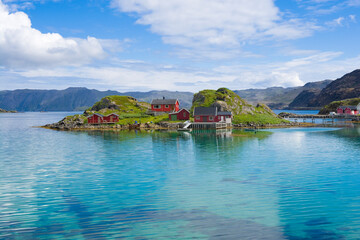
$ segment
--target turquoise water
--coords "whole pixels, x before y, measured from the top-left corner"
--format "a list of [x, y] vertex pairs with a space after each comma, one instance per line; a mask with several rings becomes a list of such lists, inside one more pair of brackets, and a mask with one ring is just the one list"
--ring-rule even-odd
[[69, 113], [21, 113], [17, 114], [0, 114], [0, 239], [360, 239], [360, 128], [339, 129], [335, 128], [282, 129], [254, 132], [232, 131], [182, 133], [172, 132], [63, 132], [30, 127], [58, 121]]
[[303, 115], [306, 114], [318, 114], [319, 112], [319, 110], [273, 110], [274, 113], [278, 114], [282, 112], [286, 112], [290, 113]]

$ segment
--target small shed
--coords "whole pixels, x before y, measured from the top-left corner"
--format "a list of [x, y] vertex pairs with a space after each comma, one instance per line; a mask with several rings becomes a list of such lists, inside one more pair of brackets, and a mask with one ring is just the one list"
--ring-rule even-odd
[[104, 116], [98, 113], [95, 113], [91, 115], [86, 119], [88, 119], [88, 123], [91, 124], [99, 124], [103, 123], [103, 118]]
[[189, 120], [190, 116], [190, 112], [188, 110], [183, 108], [184, 109], [178, 110], [180, 111], [174, 112], [169, 114], [169, 120], [173, 121], [182, 120]]
[[219, 111], [217, 117], [220, 123], [221, 122], [230, 122], [231, 124], [232, 116], [232, 112], [226, 111]]

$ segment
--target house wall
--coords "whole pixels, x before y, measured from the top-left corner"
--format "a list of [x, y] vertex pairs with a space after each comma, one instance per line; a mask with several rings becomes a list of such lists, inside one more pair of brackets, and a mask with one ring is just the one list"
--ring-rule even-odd
[[337, 114], [343, 114], [343, 109], [339, 108], [337, 110]]
[[180, 120], [189, 120], [190, 116], [190, 113], [188, 111], [184, 110], [180, 111], [177, 115], [177, 119]]
[[[214, 119], [210, 120], [211, 116], [194, 116], [194, 122], [220, 122], [222, 120], [221, 115], [219, 115], [214, 117], [212, 118]], [[225, 122], [227, 118], [230, 118], [231, 120], [231, 116], [224, 116], [225, 118]], [[199, 117], [200, 117], [200, 119], [196, 118]]]
[[91, 124], [98, 124], [103, 122], [103, 118], [102, 118], [97, 115], [93, 115], [89, 117], [88, 118], [88, 123]]
[[[179, 106], [180, 106], [178, 101], [176, 101], [176, 104], [168, 104], [170, 105], [162, 104], [153, 104], [151, 105], [151, 109], [152, 111], [161, 112], [176, 112], [180, 110]], [[160, 108], [155, 108], [155, 106], [160, 106]], [[167, 106], [169, 107], [166, 107]]]
[[[152, 111], [161, 112], [171, 112], [176, 111], [176, 105], [172, 104], [173, 105], [166, 105], [168, 106], [167, 108], [165, 104], [160, 104], [162, 105], [151, 105], [151, 107]], [[155, 106], [160, 106], [160, 108], [155, 108]]]
[[[194, 121], [197, 122], [218, 122], [218, 120], [216, 116], [194, 116]], [[199, 118], [201, 119], [198, 119]]]

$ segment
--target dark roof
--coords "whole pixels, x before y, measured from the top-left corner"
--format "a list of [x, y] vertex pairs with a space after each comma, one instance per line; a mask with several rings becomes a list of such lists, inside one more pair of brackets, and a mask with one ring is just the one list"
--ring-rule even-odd
[[93, 116], [96, 115], [100, 117], [105, 117], [103, 115], [98, 113], [95, 113], [89, 116], [88, 117], [88, 118]]
[[194, 110], [194, 114], [193, 114], [194, 116], [198, 115], [215, 116], [217, 115], [217, 107], [195, 107]]
[[343, 110], [347, 108], [348, 108], [352, 110], [357, 110], [357, 106], [340, 106], [339, 108], [343, 109]]
[[113, 115], [120, 117], [119, 116], [119, 115], [115, 113], [110, 113], [112, 114], [108, 114], [107, 117]]
[[169, 105], [176, 104], [176, 101], [179, 101], [176, 99], [153, 99], [151, 103], [152, 105], [155, 104], [164, 104]]
[[183, 110], [184, 110], [190, 113], [189, 110], [188, 110], [184, 108], [180, 109], [179, 111], [170, 113], [170, 115], [174, 114], [178, 114], [179, 113]]
[[220, 111], [219, 110], [218, 115], [225, 116], [231, 116], [232, 114], [232, 112], [226, 111]]

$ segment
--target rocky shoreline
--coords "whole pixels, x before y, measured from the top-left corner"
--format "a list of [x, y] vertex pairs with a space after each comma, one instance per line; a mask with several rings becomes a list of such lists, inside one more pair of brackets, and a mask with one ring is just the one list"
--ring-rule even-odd
[[[141, 129], [168, 130], [175, 130], [179, 128], [183, 127], [184, 123], [180, 122], [174, 123], [170, 122], [150, 123], [142, 123], [135, 125], [106, 124], [101, 124], [97, 125], [89, 124], [85, 123], [82, 118], [78, 117], [70, 121], [65, 118], [57, 123], [48, 124], [40, 127], [49, 129], [58, 130], [71, 131], [92, 130], [118, 130]], [[309, 124], [290, 122], [275, 124], [257, 124], [253, 123], [245, 124], [234, 124], [231, 126], [235, 129], [251, 128], [255, 129], [259, 128], [275, 128], [292, 127], [309, 126], [314, 124]]]
[[0, 108], [0, 113], [17, 113], [17, 111], [11, 111], [5, 110]]

